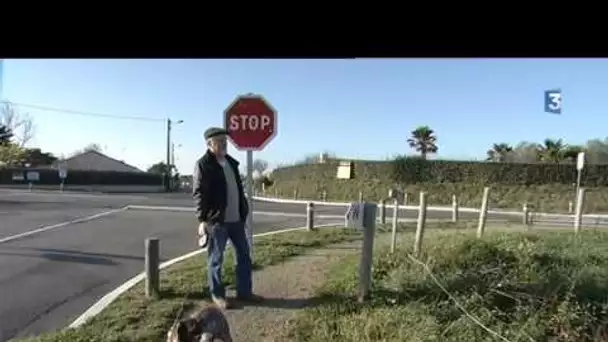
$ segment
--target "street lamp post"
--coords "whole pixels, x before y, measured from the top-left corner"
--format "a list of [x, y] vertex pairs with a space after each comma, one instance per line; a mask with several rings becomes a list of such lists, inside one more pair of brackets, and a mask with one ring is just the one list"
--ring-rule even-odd
[[172, 143], [171, 160], [171, 165], [176, 165], [175, 162], [176, 158], [175, 157], [175, 152], [176, 148], [180, 148], [182, 145], [183, 144], [178, 144]]
[[[171, 132], [173, 121], [169, 118], [167, 118], [167, 129], [166, 152], [166, 164], [165, 177], [164, 186], [166, 192], [170, 192], [171, 170], [171, 148], [172, 144], [171, 139]], [[183, 120], [179, 120], [174, 123], [179, 124], [183, 123]]]

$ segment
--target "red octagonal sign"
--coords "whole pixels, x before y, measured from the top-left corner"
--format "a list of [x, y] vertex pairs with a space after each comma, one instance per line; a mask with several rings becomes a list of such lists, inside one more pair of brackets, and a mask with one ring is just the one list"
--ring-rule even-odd
[[229, 134], [229, 138], [232, 142], [239, 150], [260, 151], [277, 135], [277, 112], [262, 96], [258, 95], [249, 94], [237, 97], [228, 107], [224, 113], [225, 128]]

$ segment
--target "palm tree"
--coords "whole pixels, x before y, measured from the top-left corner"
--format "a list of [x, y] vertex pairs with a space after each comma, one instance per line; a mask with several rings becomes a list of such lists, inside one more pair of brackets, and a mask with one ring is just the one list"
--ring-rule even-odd
[[437, 153], [438, 149], [436, 142], [435, 132], [427, 126], [420, 126], [411, 132], [411, 137], [407, 141], [410, 147], [418, 151], [423, 159], [426, 159], [427, 154], [432, 153]]
[[508, 154], [507, 162], [524, 163], [535, 163], [540, 161], [540, 155], [539, 153], [541, 144], [523, 141], [514, 147], [512, 152]]
[[560, 138], [556, 140], [547, 138], [544, 141], [543, 145], [540, 146], [538, 152], [539, 152], [540, 160], [544, 162], [558, 163], [564, 159], [564, 154], [566, 146]]
[[486, 160], [488, 161], [497, 162], [505, 162], [509, 153], [513, 151], [513, 149], [509, 144], [505, 143], [501, 143], [497, 144], [493, 144], [493, 145], [492, 149], [488, 150], [487, 153], [488, 156]]
[[575, 145], [570, 145], [565, 148], [565, 149], [563, 153], [563, 157], [565, 161], [573, 163], [576, 162], [579, 153], [585, 151], [585, 148], [581, 146]]

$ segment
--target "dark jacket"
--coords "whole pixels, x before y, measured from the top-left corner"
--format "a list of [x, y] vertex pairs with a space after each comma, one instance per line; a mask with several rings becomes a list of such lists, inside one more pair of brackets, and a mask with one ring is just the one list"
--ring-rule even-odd
[[[193, 178], [193, 196], [195, 204], [196, 215], [199, 222], [206, 222], [211, 224], [218, 223], [223, 223], [225, 218], [225, 210], [227, 206], [227, 187], [226, 180], [222, 166], [218, 162], [214, 154], [208, 151], [196, 162]], [[240, 199], [239, 204], [241, 221], [245, 222], [248, 214], [248, 204], [244, 194], [243, 186], [238, 168], [239, 162], [233, 158], [227, 155], [226, 159], [232, 169], [236, 179]]]

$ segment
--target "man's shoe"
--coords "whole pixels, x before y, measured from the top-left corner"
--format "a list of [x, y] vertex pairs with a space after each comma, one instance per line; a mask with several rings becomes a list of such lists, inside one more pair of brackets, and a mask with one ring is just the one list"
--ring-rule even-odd
[[248, 296], [237, 296], [237, 300], [241, 302], [248, 303], [259, 303], [265, 300], [264, 299], [262, 296], [252, 294]]
[[220, 308], [224, 310], [230, 308], [228, 301], [224, 298], [212, 296], [212, 301]]

